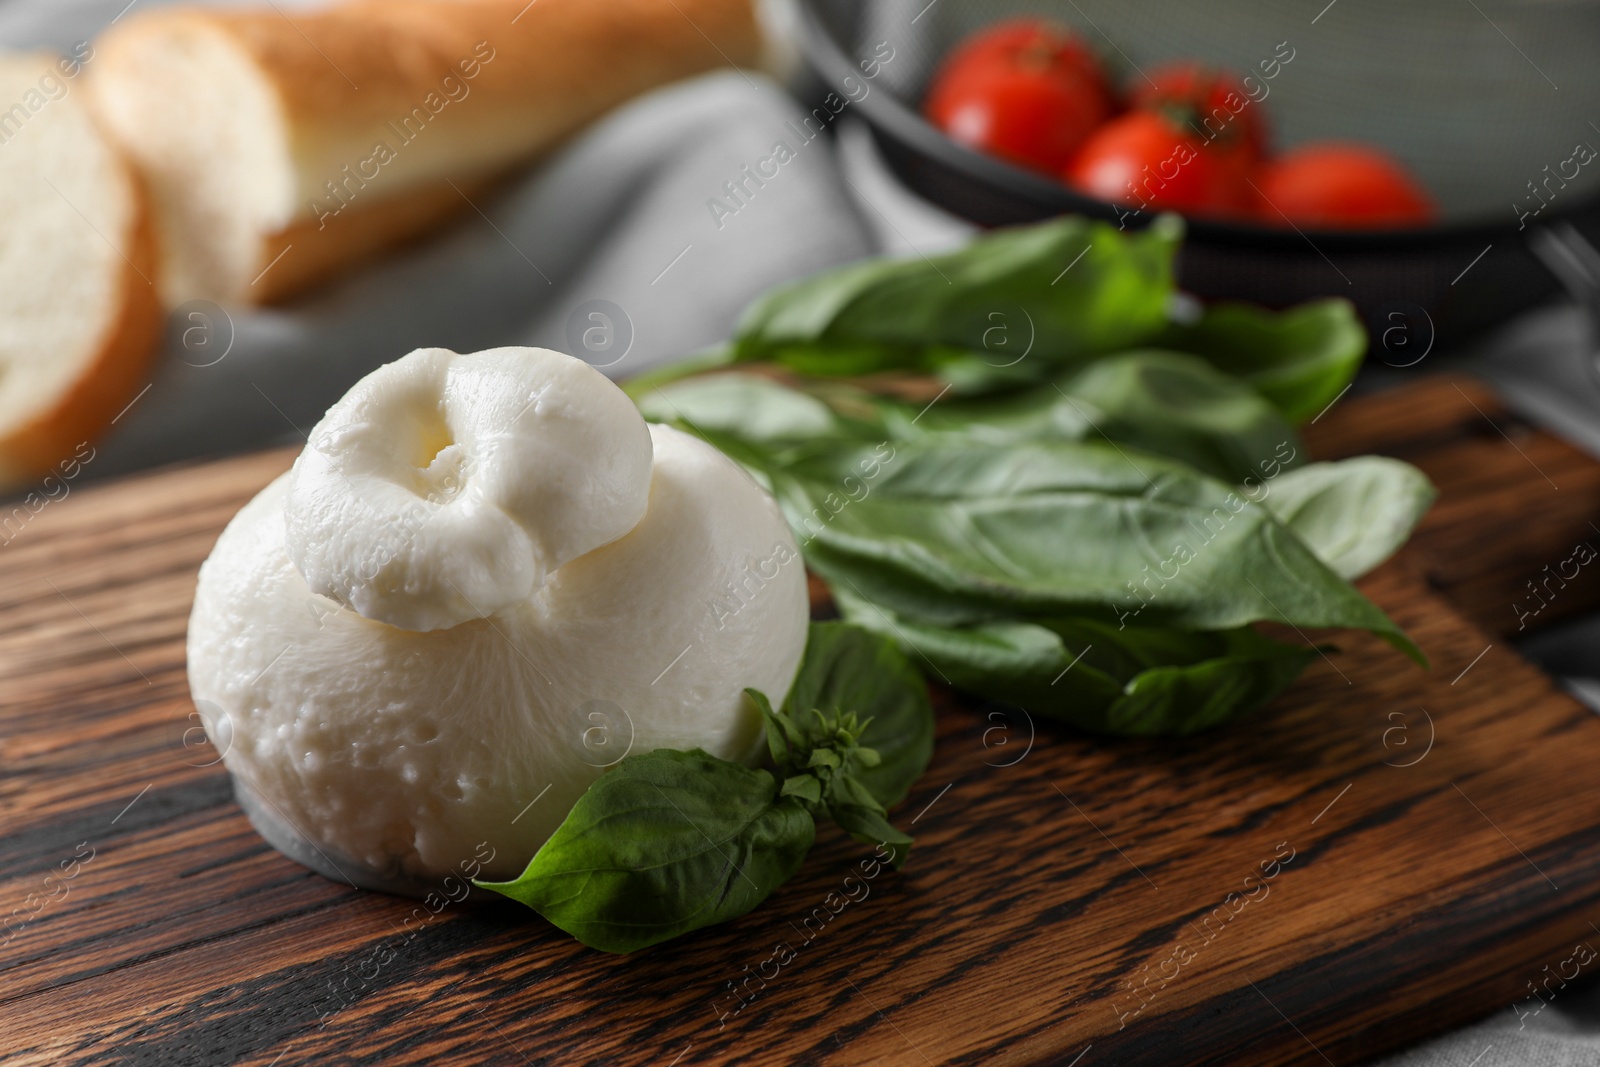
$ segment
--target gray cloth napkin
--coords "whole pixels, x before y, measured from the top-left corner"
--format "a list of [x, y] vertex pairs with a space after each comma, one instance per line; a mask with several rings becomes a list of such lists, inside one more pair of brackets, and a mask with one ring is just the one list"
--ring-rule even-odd
[[[1532, 996], [1481, 1021], [1387, 1059], [1372, 1067], [1594, 1067], [1600, 1063], [1600, 985], [1590, 982], [1556, 989], [1550, 999]], [[1570, 958], [1571, 949], [1551, 959], [1552, 972], [1563, 959]], [[1600, 937], [1588, 942], [1600, 949]]]

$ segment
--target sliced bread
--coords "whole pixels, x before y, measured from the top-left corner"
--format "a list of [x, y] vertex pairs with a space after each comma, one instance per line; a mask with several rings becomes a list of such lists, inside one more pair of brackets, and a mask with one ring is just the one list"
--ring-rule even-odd
[[98, 437], [149, 382], [149, 364], [163, 321], [155, 284], [156, 257], [144, 195], [131, 170], [93, 120], [72, 60], [33, 54], [0, 56], [0, 198], [6, 222], [0, 230], [0, 492], [9, 492], [52, 474], [76, 473]]

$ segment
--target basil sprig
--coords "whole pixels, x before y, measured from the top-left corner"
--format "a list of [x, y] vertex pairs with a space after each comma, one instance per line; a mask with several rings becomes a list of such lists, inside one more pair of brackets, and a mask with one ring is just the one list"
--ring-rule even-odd
[[854, 713], [825, 713], [817, 709], [796, 718], [772, 708], [767, 698], [756, 690], [746, 690], [765, 716], [769, 748], [783, 777], [780, 795], [800, 799], [817, 819], [826, 816], [861, 842], [894, 845], [893, 865], [898, 869], [908, 856], [912, 839], [889, 825], [885, 808], [860, 775], [881, 765], [880, 753], [859, 743], [865, 726]]
[[592, 785], [516, 881], [478, 884], [524, 903], [585, 944], [609, 952], [626, 953], [747, 913], [799, 868], [815, 837], [813, 818], [798, 798], [780, 796], [773, 775], [696, 751], [661, 750], [627, 757]]
[[813, 624], [804, 660], [781, 711], [757, 690], [746, 690], [762, 715], [778, 775], [695, 751], [660, 750], [627, 757], [592, 785], [515, 881], [477, 884], [524, 903], [588, 946], [614, 953], [628, 953], [747, 913], [796, 872], [814, 842], [816, 819], [827, 816], [859, 840], [891, 846], [896, 868], [905, 862], [912, 839], [889, 825], [886, 808], [901, 799], [932, 757], [933, 718], [924, 683], [891, 641], [844, 623]]
[[957, 441], [902, 445], [862, 499], [829, 506], [834, 484], [877, 457], [867, 446], [848, 446], [770, 474], [791, 525], [807, 544], [815, 571], [879, 605], [933, 621], [963, 623], [1011, 617], [1088, 616], [1122, 627], [1160, 625], [1198, 631], [1230, 629], [1260, 621], [1369, 630], [1415, 656], [1415, 647], [1384, 613], [1323, 562], [1305, 541], [1244, 492], [1169, 460], [1100, 444], [1041, 442], [996, 446]]
[[1231, 483], [1261, 476], [1264, 459], [1286, 469], [1300, 464], [1304, 451], [1299, 435], [1276, 407], [1246, 382], [1226, 374], [1199, 357], [1175, 351], [1141, 350], [1109, 356], [1052, 378], [1040, 387], [971, 398], [945, 396], [933, 405], [888, 399], [847, 383], [808, 381], [798, 389], [753, 374], [724, 373], [674, 382], [635, 395], [646, 418], [691, 427], [742, 461], [779, 469], [842, 440], [869, 443], [960, 439], [993, 446], [1039, 441], [1109, 441], [1164, 455]]
[[1108, 224], [1067, 217], [1039, 225], [995, 230], [959, 250], [936, 256], [867, 260], [825, 272], [773, 290], [751, 304], [738, 324], [729, 355], [739, 361], [771, 361], [810, 375], [856, 375], [888, 370], [936, 371], [950, 365], [981, 376], [982, 382], [1016, 382], [1019, 376], [983, 373], [1017, 368], [1023, 381], [1043, 359], [1064, 364], [1135, 346], [1160, 334], [1167, 326], [1168, 303], [1174, 291], [1173, 264], [1182, 232], [1181, 220], [1171, 215], [1139, 233], [1122, 233]]
[[[960, 687], [1098, 732], [1141, 735], [1194, 733], [1259, 708], [1283, 690], [1318, 653], [1314, 647], [1271, 640], [1249, 628], [1255, 622], [1369, 630], [1416, 658], [1422, 655], [1395, 624], [1324, 561], [1295, 529], [1233, 488], [1171, 461], [1096, 444], [1054, 443], [996, 446], [932, 442], [902, 447], [866, 497], [830, 512], [824, 471], [859, 469], [865, 445], [816, 458], [770, 475], [813, 569], [828, 581], [844, 618], [905, 644], [940, 677]], [[1325, 550], [1375, 563], [1405, 538], [1429, 496], [1367, 488], [1358, 491], [1394, 521], [1339, 526], [1358, 543], [1329, 542], [1322, 530], [1301, 526]], [[1306, 467], [1332, 486], [1356, 479], [1426, 482], [1402, 464], [1380, 469], [1329, 464]], [[1313, 517], [1302, 507], [1294, 520]]]
[[[812, 623], [804, 660], [781, 711], [787, 722], [804, 721], [812, 711], [830, 717], [853, 713], [860, 721], [859, 744], [878, 754], [875, 764], [857, 763], [852, 772], [885, 810], [901, 802], [930, 761], [934, 743], [934, 722], [926, 687], [919, 673], [893, 640], [871, 635], [857, 627], [837, 622]], [[786, 766], [775, 749], [771, 754], [778, 767]], [[772, 740], [772, 718], [767, 716], [769, 748]]]
[[1183, 323], [1171, 320], [1177, 294], [1173, 269], [1183, 230], [1180, 218], [1168, 215], [1141, 233], [1122, 232], [1108, 224], [1072, 217], [988, 232], [958, 250], [932, 257], [872, 259], [823, 272], [764, 294], [745, 311], [730, 344], [689, 367], [652, 376], [632, 395], [639, 396], [668, 378], [719, 363], [763, 361], [815, 378], [906, 371], [939, 375], [963, 393], [1008, 391], [1135, 349], [1158, 349], [1192, 354], [1224, 374], [1246, 383], [1296, 424], [1314, 416], [1335, 399], [1356, 372], [1366, 351], [1366, 335], [1349, 301], [1325, 298], [1277, 313], [1242, 303], [1217, 302]]
[[[894, 640], [935, 678], [1099, 733], [1144, 735], [1185, 734], [1216, 726], [1263, 706], [1291, 683], [1324, 646], [1275, 640], [1254, 629], [1260, 623], [1369, 630], [1422, 663], [1422, 653], [1388, 617], [1350, 584], [1403, 544], [1434, 498], [1425, 476], [1401, 462], [1371, 457], [1309, 466], [1295, 424], [1321, 412], [1347, 388], [1365, 352], [1365, 334], [1346, 300], [1322, 300], [1280, 312], [1220, 303], [1173, 322], [1175, 229], [1128, 235], [1078, 218], [991, 233], [934, 260], [881, 260], [847, 266], [770, 292], [747, 311], [731, 344], [693, 369], [723, 372], [675, 379], [669, 371], [629, 387], [646, 416], [697, 433], [747, 466], [778, 497], [812, 571], [826, 580], [845, 619]], [[1019, 321], [1028, 324], [1026, 356], [1015, 345]], [[917, 400], [898, 397], [939, 377]], [[741, 373], [741, 360], [768, 364]]]

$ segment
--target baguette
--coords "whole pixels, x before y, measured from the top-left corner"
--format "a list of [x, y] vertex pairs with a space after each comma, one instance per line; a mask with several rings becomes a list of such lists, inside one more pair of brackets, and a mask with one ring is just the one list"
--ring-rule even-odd
[[471, 209], [479, 196], [491, 192], [496, 182], [483, 178], [463, 179], [437, 182], [346, 210], [320, 224], [316, 218], [300, 219], [284, 229], [265, 236], [258, 257], [265, 266], [250, 287], [248, 302], [260, 304], [279, 302], [301, 294], [332, 275], [375, 257], [409, 238], [425, 233]]
[[93, 442], [149, 384], [150, 363], [163, 322], [155, 286], [156, 254], [146, 199], [137, 179], [96, 124], [74, 79], [76, 60], [27, 54], [0, 56], [0, 202], [5, 206], [6, 240], [0, 243], [0, 491], [8, 492], [43, 478], [41, 492], [32, 493], [0, 523], [0, 544], [16, 535], [18, 516], [59, 495], [61, 485], [93, 459]]
[[[619, 103], [651, 88], [724, 64], [756, 62], [762, 46], [750, 0], [352, 0], [334, 8], [293, 14], [264, 10], [157, 9], [126, 19], [98, 41], [89, 77], [92, 98], [104, 121], [153, 186], [163, 256], [163, 287], [169, 303], [196, 298], [255, 303], [314, 283], [359, 256], [433, 226], [444, 213], [447, 184], [487, 178], [538, 154]], [[265, 284], [265, 278], [285, 265], [292, 283]]]

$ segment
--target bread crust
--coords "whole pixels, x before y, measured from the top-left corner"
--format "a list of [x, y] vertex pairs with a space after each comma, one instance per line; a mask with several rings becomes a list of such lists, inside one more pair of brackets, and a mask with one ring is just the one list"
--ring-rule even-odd
[[248, 298], [251, 303], [277, 303], [300, 296], [338, 272], [370, 260], [403, 243], [429, 233], [443, 223], [472, 210], [472, 200], [494, 189], [493, 179], [465, 178], [457, 182], [442, 182], [418, 188], [350, 210], [321, 224], [315, 219], [305, 219], [263, 238], [260, 259], [261, 267]]
[[[755, 64], [763, 43], [749, 0], [351, 0], [341, 5], [313, 11], [165, 8], [132, 15], [97, 42], [97, 93], [109, 99], [136, 77], [141, 115], [125, 111], [111, 124], [133, 157], [158, 170], [140, 143], [162, 119], [161, 92], [186, 93], [179, 79], [152, 88], [167, 55], [206, 48], [256, 72], [281, 120], [281, 131], [263, 131], [285, 142], [275, 151], [293, 188], [292, 202], [274, 205], [279, 221], [262, 229], [257, 270], [291, 242], [306, 266], [285, 273], [285, 285], [248, 285], [252, 270], [234, 285], [256, 292], [172, 293], [174, 300], [199, 295], [258, 302], [294, 293], [386, 245], [409, 237], [446, 217], [443, 182], [490, 177], [537, 156], [617, 104], [657, 86], [727, 64]], [[183, 210], [185, 175], [205, 166], [205, 157], [159, 176], [162, 210]], [[413, 204], [380, 209], [379, 202], [409, 196]], [[337, 236], [333, 221], [363, 215]]]
[[[651, 87], [723, 65], [756, 63], [762, 45], [749, 0], [430, 0], [351, 0], [338, 6], [284, 16], [271, 9], [187, 11], [182, 17], [202, 16], [230, 34], [276, 82], [291, 123], [329, 126], [375, 118], [382, 120], [407, 111], [485, 44], [496, 53], [473, 80], [488, 109], [510, 109], [534, 128], [572, 130], [604, 110]], [[154, 20], [164, 14], [156, 9], [143, 17]]]

